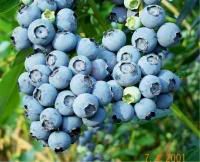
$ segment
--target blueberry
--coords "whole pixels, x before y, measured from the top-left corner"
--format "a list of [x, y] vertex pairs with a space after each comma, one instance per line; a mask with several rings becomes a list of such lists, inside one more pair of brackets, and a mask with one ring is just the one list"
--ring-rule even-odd
[[51, 72], [51, 70], [45, 65], [35, 65], [30, 69], [29, 76], [30, 80], [32, 85], [36, 87], [39, 87], [41, 84], [46, 83], [48, 82], [48, 78]]
[[92, 74], [91, 72], [92, 77], [93, 77], [97, 80], [101, 80], [105, 79], [108, 75], [109, 74], [108, 67], [108, 66], [104, 60], [101, 59], [97, 59], [93, 61], [92, 64]]
[[78, 117], [83, 118], [90, 117], [94, 115], [97, 111], [99, 106], [98, 98], [95, 96], [91, 94], [85, 93], [83, 94], [81, 94], [74, 100], [73, 107], [74, 112]]
[[115, 122], [127, 122], [133, 119], [134, 117], [134, 110], [133, 106], [122, 101], [120, 101], [115, 103], [114, 102], [112, 109], [112, 117]]
[[65, 52], [69, 52], [75, 49], [75, 48], [77, 44], [77, 39], [76, 35], [72, 34], [74, 33], [66, 32], [61, 32], [57, 33], [53, 41], [53, 45], [54, 49], [59, 50]]
[[72, 141], [70, 136], [66, 133], [62, 131], [55, 131], [57, 132], [52, 132], [49, 137], [48, 142], [49, 147], [54, 151], [57, 152], [62, 152], [70, 147]]
[[37, 139], [38, 140], [47, 140], [50, 134], [50, 132], [43, 127], [40, 121], [33, 121], [30, 126], [30, 133], [32, 137]]
[[164, 10], [161, 6], [155, 5], [148, 5], [150, 6], [146, 6], [142, 11], [140, 15], [140, 18], [142, 23], [145, 27], [152, 28], [157, 28], [161, 26], [165, 21], [165, 17], [166, 15]]
[[33, 93], [34, 87], [34, 85], [33, 87], [30, 81], [29, 74], [28, 72], [25, 72], [21, 74], [18, 79], [18, 83], [20, 91], [26, 94], [32, 95], [31, 94]]
[[36, 100], [42, 105], [48, 107], [46, 106], [50, 106], [54, 105], [55, 99], [56, 101], [57, 94], [57, 90], [50, 84], [44, 83], [46, 84], [43, 84], [39, 87], [34, 90], [33, 95]]
[[113, 29], [115, 30], [111, 30], [106, 33], [105, 34], [103, 37], [102, 42], [103, 46], [107, 49], [114, 52], [118, 51], [118, 50], [126, 44], [126, 36], [124, 32], [118, 29]]
[[89, 118], [83, 118], [82, 120], [84, 125], [88, 126], [89, 127], [95, 127], [102, 123], [103, 123], [104, 120], [106, 116], [106, 110], [105, 112], [104, 108], [99, 108], [95, 115]]
[[172, 92], [178, 90], [180, 86], [181, 82], [180, 78], [170, 71], [168, 70], [161, 70], [161, 71], [158, 75], [159, 79], [160, 77], [162, 88], [162, 92], [165, 93]]
[[153, 100], [145, 98], [141, 99], [139, 103], [135, 104], [135, 106], [134, 106], [136, 114], [139, 119], [145, 120], [149, 120], [153, 117], [155, 116], [156, 106], [155, 102]]
[[160, 2], [160, 0], [144, 0], [144, 3], [147, 5], [159, 4]]
[[138, 50], [144, 53], [148, 53], [154, 50], [157, 44], [157, 39], [155, 31], [153, 29], [145, 28], [147, 27], [143, 27], [139, 28], [133, 33], [132, 38], [132, 45], [138, 49], [140, 49]]
[[72, 79], [70, 83], [70, 88], [73, 93], [77, 95], [85, 93], [91, 93], [93, 89], [95, 82], [96, 82], [95, 79], [87, 75], [80, 74], [76, 74], [78, 75], [75, 75]]
[[94, 95], [98, 98], [100, 105], [105, 106], [103, 105], [108, 105], [112, 100], [112, 95], [111, 88], [107, 82], [103, 81], [97, 81], [94, 87], [93, 91], [93, 95]]
[[83, 136], [87, 141], [91, 140], [94, 133], [92, 130], [86, 130], [85, 132], [84, 130]]
[[47, 57], [46, 62], [50, 69], [53, 70], [56, 68], [58, 68], [60, 66], [68, 66], [69, 60], [69, 58], [67, 54], [61, 51], [55, 50], [53, 51], [47, 55]]
[[73, 113], [73, 108], [72, 108], [74, 100], [75, 100], [76, 96], [70, 91], [66, 90], [67, 91], [63, 91], [59, 93], [56, 99], [55, 103], [55, 107], [59, 112], [61, 115], [66, 116], [73, 115], [74, 111]]
[[42, 13], [41, 18], [48, 21], [52, 23], [54, 23], [56, 19], [55, 12], [56, 11], [52, 11], [47, 9]]
[[123, 96], [123, 101], [129, 104], [136, 103], [141, 99], [141, 94], [140, 90], [136, 87], [132, 86], [133, 87], [127, 87], [124, 89]]
[[87, 143], [90, 139], [88, 141], [85, 137], [81, 136], [80, 136], [78, 140], [78, 144], [82, 146], [86, 145]]
[[57, 7], [57, 5], [55, 1], [56, 0], [37, 0], [36, 3], [37, 6], [43, 11], [47, 10], [45, 9], [56, 11]]
[[69, 134], [69, 135], [73, 137], [74, 136], [76, 136], [80, 134], [82, 124], [82, 120], [79, 118], [75, 116], [70, 116], [68, 117], [64, 117], [63, 120], [62, 126], [62, 130]]
[[141, 0], [124, 0], [124, 5], [126, 8], [131, 10], [138, 9], [141, 3]]
[[117, 6], [113, 8], [110, 14], [109, 18], [111, 22], [124, 23], [125, 23], [127, 16], [127, 11], [124, 7], [118, 6]]
[[87, 75], [91, 73], [92, 68], [92, 64], [88, 58], [84, 56], [76, 56], [74, 57], [70, 60], [69, 67], [72, 71], [75, 74], [79, 73]]
[[93, 39], [85, 38], [81, 38], [77, 46], [77, 49], [76, 50], [78, 55], [85, 56], [89, 59], [92, 60], [96, 59], [97, 56], [99, 51], [99, 48], [97, 44]]
[[171, 104], [172, 106], [173, 100], [173, 95], [170, 93], [166, 93], [164, 94], [160, 94], [160, 95], [156, 97], [156, 104], [158, 109], [166, 109], [170, 108]]
[[156, 114], [154, 118], [153, 116], [153, 119], [157, 119], [165, 117], [171, 115], [172, 113], [171, 109], [156, 109]]
[[56, 19], [56, 23], [58, 30], [62, 31], [71, 32], [75, 32], [77, 28], [77, 23], [74, 11], [70, 9], [66, 8], [62, 9], [57, 13]]
[[73, 76], [72, 72], [69, 68], [64, 66], [60, 66], [59, 68], [54, 69], [54, 70], [49, 77], [49, 83], [55, 87], [55, 88], [60, 90], [64, 89], [68, 87]]
[[143, 96], [147, 98], [152, 98], [160, 94], [162, 89], [161, 84], [161, 80], [156, 76], [150, 75], [146, 75], [141, 81], [139, 85], [139, 88]]
[[162, 66], [162, 62], [159, 57], [160, 56], [158, 56], [154, 54], [150, 54], [146, 55], [142, 57], [141, 58], [138, 63], [138, 64], [141, 69], [143, 75], [157, 75], [159, 73]]
[[67, 8], [71, 8], [74, 3], [74, 0], [55, 0], [57, 5], [57, 8], [60, 9]]
[[18, 27], [16, 27], [13, 31], [11, 38], [16, 49], [19, 50], [25, 49], [30, 47], [31, 45], [31, 44], [28, 38], [28, 32], [26, 28]]
[[61, 126], [62, 122], [62, 117], [60, 113], [59, 113], [57, 109], [51, 108], [47, 108], [41, 112], [40, 117], [40, 121], [42, 124], [42, 125], [45, 129], [50, 131], [58, 129]]
[[132, 62], [137, 63], [141, 56], [140, 52], [134, 47], [130, 45], [128, 45], [123, 47], [118, 51], [117, 56], [117, 60], [118, 62], [123, 61]]
[[44, 45], [48, 45], [53, 39], [55, 35], [55, 30], [53, 24], [52, 25], [49, 21], [41, 19], [36, 19], [38, 20], [33, 21], [30, 25], [28, 29], [28, 36], [31, 42], [34, 44]]
[[108, 66], [108, 69], [111, 73], [114, 67], [117, 63], [116, 55], [112, 52], [109, 51], [102, 48], [99, 50], [99, 53], [97, 57], [99, 59], [101, 59], [105, 61]]
[[31, 70], [29, 69], [32, 69], [34, 65], [45, 65], [46, 61], [45, 55], [42, 53], [37, 53], [32, 55], [31, 55], [26, 58], [25, 61], [24, 65], [26, 70], [29, 71]]
[[17, 16], [17, 20], [19, 24], [23, 27], [27, 28], [34, 20], [39, 19], [41, 15], [41, 11], [40, 10], [35, 4], [30, 4], [32, 5], [26, 5], [22, 6], [20, 10], [18, 11]]
[[159, 29], [157, 33], [157, 36], [159, 44], [164, 47], [170, 47], [177, 44], [177, 42], [178, 44], [181, 38], [181, 32], [179, 28], [176, 24], [172, 23], [166, 23], [162, 25]]
[[164, 62], [168, 57], [170, 53], [167, 48], [159, 46], [157, 46], [155, 50], [154, 49], [153, 53], [159, 56], [160, 60], [162, 60], [162, 65]]
[[88, 149], [87, 150], [92, 152], [92, 150], [93, 152], [95, 148], [95, 144], [91, 142], [89, 143], [88, 143], [84, 146]]
[[115, 67], [113, 71], [113, 74], [112, 75], [114, 79], [115, 80], [117, 81], [119, 85], [124, 86], [131, 86], [136, 84], [140, 81], [141, 77], [141, 71], [139, 67], [139, 66], [132, 62], [119, 62]]
[[124, 1], [125, 0], [112, 0], [113, 2], [114, 3], [118, 5], [123, 5]]
[[132, 16], [127, 16], [126, 22], [125, 26], [128, 27], [129, 30], [134, 30], [138, 29], [141, 25], [141, 22], [139, 17], [135, 15], [130, 15]]
[[115, 80], [111, 80], [107, 82], [109, 84], [112, 94], [113, 101], [118, 101], [122, 99], [123, 93], [123, 89]]
[[25, 113], [27, 118], [32, 121], [36, 121], [40, 119], [40, 113], [45, 109], [39, 104], [40, 103], [31, 96], [24, 96], [23, 99], [23, 104], [25, 109]]

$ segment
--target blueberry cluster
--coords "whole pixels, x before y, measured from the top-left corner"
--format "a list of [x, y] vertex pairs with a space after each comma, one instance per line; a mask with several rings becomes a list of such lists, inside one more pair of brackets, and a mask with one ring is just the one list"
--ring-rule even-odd
[[[80, 134], [82, 126], [91, 127], [95, 127], [103, 123], [108, 113], [107, 106], [111, 104], [112, 108], [111, 115], [115, 122], [128, 122], [134, 119], [145, 120], [149, 120], [159, 115], [159, 110], [163, 111], [168, 110], [173, 101], [173, 97], [172, 92], [176, 91], [180, 85], [180, 80], [175, 74], [168, 70], [161, 70], [163, 62], [168, 52], [166, 48], [178, 43], [181, 35], [178, 26], [172, 23], [165, 23], [165, 13], [162, 7], [154, 4], [148, 5], [142, 10], [139, 19], [144, 26], [137, 29], [132, 33], [132, 45], [127, 45], [127, 37], [125, 33], [118, 29], [113, 29], [105, 33], [102, 39], [102, 44], [100, 45], [90, 38], [82, 38], [76, 33], [77, 29], [77, 20], [73, 10], [73, 0], [23, 0], [24, 4], [17, 14], [17, 21], [21, 25], [14, 30], [12, 36], [13, 41], [17, 50], [20, 50], [31, 47], [35, 50], [35, 53], [27, 57], [25, 61], [25, 66], [26, 72], [22, 73], [18, 80], [20, 91], [25, 94], [23, 101], [27, 118], [31, 121], [30, 131], [31, 135], [57, 152], [61, 152], [67, 149], [72, 143], [76, 142]], [[124, 0], [123, 2], [130, 11], [135, 4], [130, 0]], [[77, 53], [77, 56], [72, 56], [73, 51]], [[114, 1], [120, 5], [122, 1]]]

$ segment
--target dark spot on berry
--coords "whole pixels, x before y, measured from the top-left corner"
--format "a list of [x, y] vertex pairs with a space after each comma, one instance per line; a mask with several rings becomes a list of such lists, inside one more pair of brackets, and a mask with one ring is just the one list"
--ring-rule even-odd
[[113, 122], [117, 123], [121, 123], [121, 120], [116, 117], [118, 116], [114, 115], [112, 117]]
[[96, 107], [93, 105], [89, 104], [86, 108], [85, 106], [85, 111], [86, 115], [91, 115], [95, 113], [96, 111]]
[[62, 152], [65, 150], [61, 147], [58, 147], [57, 149], [56, 147], [54, 151], [57, 153]]
[[141, 38], [139, 38], [135, 40], [136, 46], [136, 48], [143, 52], [145, 52], [148, 48], [148, 43], [145, 39]]
[[161, 90], [160, 85], [159, 83], [153, 83], [150, 89], [151, 93], [154, 95], [159, 95]]
[[175, 79], [170, 79], [169, 82], [169, 87], [168, 87], [170, 91], [174, 91], [175, 87], [176, 87], [176, 83]]

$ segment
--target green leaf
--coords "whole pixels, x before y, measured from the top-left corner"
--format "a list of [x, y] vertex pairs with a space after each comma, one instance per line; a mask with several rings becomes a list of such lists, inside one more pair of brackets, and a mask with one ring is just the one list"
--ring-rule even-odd
[[1, 0], [0, 3], [0, 7], [1, 5], [0, 10], [0, 14], [8, 11], [15, 7], [19, 4], [19, 0]]
[[26, 50], [19, 53], [18, 54], [13, 65], [10, 70], [7, 74], [5, 74], [0, 83], [0, 112], [1, 116], [0, 121], [0, 125], [7, 120], [9, 116], [13, 113], [14, 113], [20, 102], [20, 98], [18, 88], [17, 82], [19, 75], [23, 72], [24, 68], [23, 62], [24, 62], [27, 52], [31, 50]]
[[195, 147], [191, 149], [186, 152], [185, 159], [187, 161], [192, 161], [190, 162], [195, 161], [200, 161], [200, 151], [198, 147]]

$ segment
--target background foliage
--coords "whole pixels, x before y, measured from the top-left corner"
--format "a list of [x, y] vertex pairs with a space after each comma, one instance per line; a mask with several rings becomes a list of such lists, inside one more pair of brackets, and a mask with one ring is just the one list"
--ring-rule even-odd
[[[199, 5], [197, 0], [162, 0], [162, 4], [166, 10], [168, 15], [167, 19], [172, 22], [176, 22], [181, 26], [183, 38], [180, 45], [171, 49], [172, 54], [170, 59], [166, 63], [166, 67], [179, 74], [183, 81], [181, 90], [176, 94], [175, 103], [172, 107], [173, 115], [167, 118], [154, 121], [144, 124], [136, 124], [130, 123], [121, 125], [117, 125], [115, 131], [112, 135], [112, 140], [109, 144], [105, 144], [101, 139], [102, 134], [98, 134], [96, 141], [102, 148], [103, 154], [107, 155], [114, 161], [146, 161], [146, 156], [149, 156], [148, 161], [159, 161], [166, 160], [169, 154], [179, 154], [184, 155], [185, 161], [200, 161], [200, 154], [199, 147], [200, 143], [199, 118], [199, 113], [200, 94], [199, 96], [200, 77], [199, 68], [200, 70], [199, 41], [200, 32], [199, 21]], [[76, 146], [74, 145], [65, 153], [57, 155], [46, 148], [42, 148], [37, 142], [30, 138], [28, 131], [29, 124], [25, 119], [23, 115], [23, 111], [16, 81], [19, 75], [23, 70], [23, 63], [26, 56], [32, 52], [31, 50], [22, 51], [17, 53], [10, 42], [10, 36], [12, 31], [17, 25], [15, 19], [16, 11], [19, 6], [19, 0], [0, 0], [0, 161], [56, 161], [76, 161], [77, 157]], [[79, 27], [79, 33], [83, 36], [92, 37], [100, 42], [103, 32], [110, 28], [110, 24], [107, 20], [108, 15], [113, 5], [110, 0], [77, 0], [77, 5], [76, 9], [78, 17]]]

